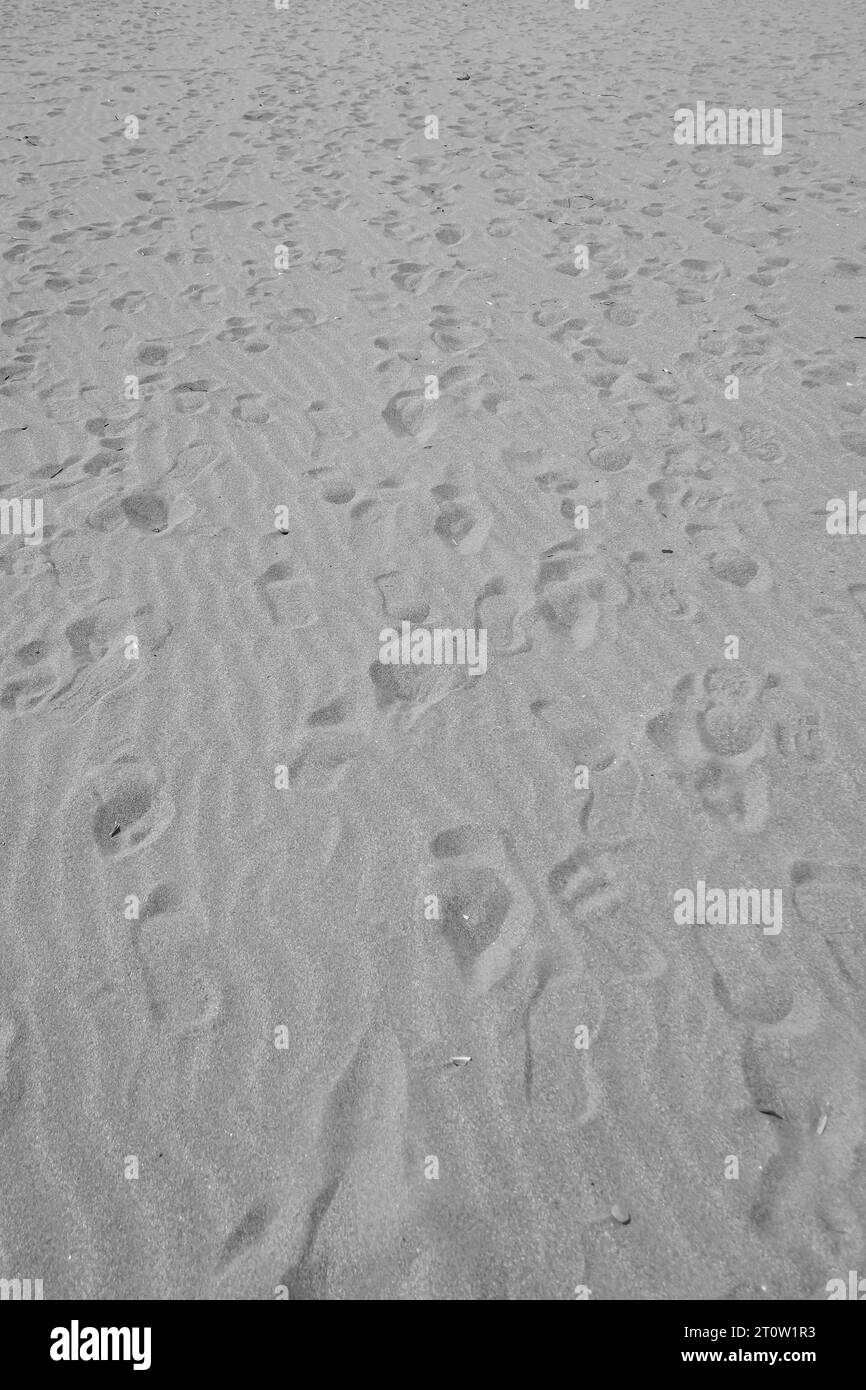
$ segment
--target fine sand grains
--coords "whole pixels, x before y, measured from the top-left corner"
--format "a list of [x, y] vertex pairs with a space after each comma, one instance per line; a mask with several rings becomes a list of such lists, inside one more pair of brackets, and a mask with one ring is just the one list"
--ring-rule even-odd
[[[0, 932], [0, 1276], [43, 1278], [46, 1298], [823, 1299], [828, 1280], [866, 1267], [866, 944], [866, 536], [827, 534], [826, 502], [866, 486], [866, 255], [860, 55], [864, 12], [853, 0], [599, 3], [295, 0], [289, 5], [87, 0], [58, 8], [6, 0], [0, 55], [4, 299], [0, 321], [0, 498], [43, 501], [43, 536], [0, 535], [0, 831], [5, 877]], [[784, 110], [784, 148], [676, 145], [673, 112], [698, 101]], [[698, 884], [782, 891], [783, 926], [675, 924], [673, 895]], [[379, 632], [402, 625], [487, 631], [487, 669], [382, 662]]]

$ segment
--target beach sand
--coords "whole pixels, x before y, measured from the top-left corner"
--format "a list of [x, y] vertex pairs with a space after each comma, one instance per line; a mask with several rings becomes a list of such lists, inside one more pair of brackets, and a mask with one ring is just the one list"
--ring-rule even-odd
[[[45, 1298], [372, 1300], [825, 1299], [827, 1280], [866, 1268], [866, 867], [866, 536], [827, 533], [827, 500], [866, 490], [863, 8], [847, 0], [661, 4], [661, 0], [466, 3], [165, 0], [44, 7], [8, 0], [1, 46], [3, 263], [0, 497], [44, 501], [42, 543], [0, 537], [3, 893], [0, 946], [0, 1276], [43, 1278]], [[698, 102], [784, 111], [784, 148], [677, 145], [673, 113]], [[380, 632], [400, 623], [486, 631], [487, 671], [380, 662]], [[699, 885], [782, 892], [782, 927], [676, 923], [675, 894]]]

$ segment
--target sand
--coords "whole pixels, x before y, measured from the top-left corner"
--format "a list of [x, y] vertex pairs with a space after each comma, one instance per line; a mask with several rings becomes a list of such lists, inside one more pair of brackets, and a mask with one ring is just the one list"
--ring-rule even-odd
[[[42, 1278], [46, 1298], [394, 1300], [825, 1299], [828, 1280], [865, 1268], [866, 536], [828, 533], [827, 500], [866, 490], [863, 8], [847, 0], [661, 4], [659, 0], [352, 3], [92, 0], [51, 8], [8, 0], [1, 41], [3, 262], [0, 498], [43, 500], [43, 537], [0, 536], [3, 904], [0, 951], [0, 1277]], [[784, 111], [784, 148], [677, 145], [673, 113], [701, 102]], [[487, 633], [487, 667], [385, 665], [379, 633], [404, 624]], [[675, 893], [779, 889], [783, 923], [677, 923]]]

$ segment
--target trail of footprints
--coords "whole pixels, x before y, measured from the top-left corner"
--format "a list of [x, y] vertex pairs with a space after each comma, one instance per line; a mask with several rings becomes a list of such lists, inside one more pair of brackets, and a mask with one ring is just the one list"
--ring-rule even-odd
[[[574, 794], [573, 832], [534, 884], [509, 834], [457, 824], [434, 834], [417, 885], [440, 901], [426, 944], [448, 991], [479, 1008], [517, 981], [526, 1042], [525, 1100], [533, 1103], [532, 1012], [543, 990], [578, 967], [581, 934], [602, 928], [626, 897], [623, 857], [653, 758], [709, 818], [744, 837], [761, 831], [772, 817], [774, 780], [821, 768], [834, 749], [824, 713], [790, 676], [737, 663], [686, 672], [644, 727], [650, 758], [641, 764], [621, 741], [568, 733], [562, 755], [565, 778], [577, 762], [589, 768], [589, 787]], [[717, 302], [732, 282], [728, 261], [653, 239], [673, 191], [652, 179], [637, 213], [625, 200], [580, 192], [550, 204], [517, 183], [496, 152], [482, 177], [492, 183], [485, 235], [507, 245], [531, 217], [551, 238], [541, 260], [576, 293], [522, 308], [523, 318], [570, 363], [611, 423], [594, 431], [579, 463], [549, 468], [538, 448], [533, 482], [567, 528], [591, 478], [611, 491], [631, 485], [651, 449], [659, 450], [658, 477], [644, 490], [655, 519], [680, 529], [709, 578], [748, 599], [768, 593], [773, 574], [730, 524], [738, 499], [724, 471], [728, 447], [705, 428], [686, 376], [765, 371], [771, 335], [785, 318], [782, 290], [791, 261], [771, 243], [757, 246], [743, 323], [704, 321], [672, 371], [638, 360], [625, 341], [642, 319], [633, 295], [637, 278], [652, 280], [689, 313]], [[381, 385], [375, 428], [416, 461], [472, 421], [520, 429], [522, 405], [487, 360], [495, 315], [461, 309], [462, 247], [473, 240], [458, 211], [460, 184], [442, 162], [424, 158], [387, 181], [390, 208], [375, 221], [395, 249], [356, 301], [373, 315], [392, 294], [425, 312], [418, 336], [389, 328], [374, 339]], [[823, 1224], [848, 1227], [853, 1251], [863, 1232], [836, 1189], [855, 1167], [863, 1117], [852, 1103], [857, 1036], [832, 1019], [812, 1017], [784, 971], [768, 966], [750, 988], [718, 968], [712, 984], [721, 1009], [744, 1027], [742, 1071], [755, 1110], [776, 1126], [781, 1139], [754, 1201], [752, 1224], [783, 1242], [787, 1216], [814, 1205]], [[518, 585], [487, 564], [497, 538], [493, 518], [476, 489], [424, 474], [432, 534], [445, 564], [485, 567], [470, 607], [473, 623], [488, 628], [495, 657], [522, 658], [544, 643], [588, 661], [614, 643], [633, 603], [650, 602], [666, 623], [688, 624], [699, 605], [648, 549], [627, 550], [619, 564], [579, 534], [550, 542]], [[223, 414], [252, 439], [278, 424], [285, 402], [258, 390], [236, 390], [186, 360], [201, 343], [252, 362], [321, 334], [327, 313], [287, 299], [249, 264], [248, 312], [226, 314], [224, 289], [201, 270], [180, 293], [189, 311], [218, 311], [220, 325], [181, 344], [137, 340], [133, 330], [154, 292], [133, 287], [107, 301], [117, 320], [101, 327], [103, 348], [132, 345], [142, 393], [175, 417], [206, 424]], [[46, 583], [87, 600], [34, 637], [8, 642], [0, 672], [0, 709], [6, 717], [55, 716], [71, 726], [142, 678], [137, 664], [119, 659], [120, 633], [135, 631], [153, 656], [171, 637], [171, 625], [145, 605], [131, 608], [94, 596], [100, 577], [71, 528], [46, 531]], [[166, 476], [144, 483], [132, 463], [145, 407], [121, 416], [90, 404], [80, 451], [31, 475], [75, 500], [94, 539], [120, 534], [152, 546], [180, 530], [196, 511], [187, 489], [217, 464], [203, 437], [180, 451]], [[380, 731], [417, 734], [445, 705], [478, 698], [476, 684], [458, 672], [388, 668], [375, 661], [356, 686], [308, 709], [289, 768], [290, 782], [330, 786], [366, 749], [358, 707], [372, 703]], [[223, 1001], [202, 915], [183, 887], [167, 879], [149, 886], [130, 934], [149, 1022], [160, 1038], [179, 1039], [217, 1026]], [[379, 1038], [365, 1035], [332, 1088], [322, 1123], [321, 1184], [309, 1197], [296, 1252], [281, 1278], [292, 1299], [324, 1297], [329, 1286], [323, 1229], [341, 1186]], [[177, 816], [170, 789], [157, 767], [126, 754], [93, 775], [87, 808], [97, 862], [115, 881], [164, 840]], [[866, 897], [860, 866], [803, 855], [789, 870], [793, 909], [815, 935], [817, 964], [838, 991], [866, 983], [856, 936]], [[41, 278], [71, 318], [87, 318], [97, 307], [98, 276], [85, 265], [59, 273], [36, 265], [41, 230], [67, 251], [125, 233], [141, 239], [140, 255], [156, 257], [166, 228], [177, 226], [171, 200], [139, 189], [136, 216], [71, 228], [23, 218], [4, 260]], [[365, 427], [338, 402], [313, 396], [296, 409], [310, 438], [305, 479], [347, 524], [375, 526], [401, 496], [401, 479], [359, 480], [348, 472], [352, 438]], [[322, 620], [313, 576], [293, 554], [290, 533], [263, 536], [249, 599], [270, 626], [300, 643]], [[307, 247], [293, 234], [298, 213], [347, 208], [335, 138], [290, 210], [277, 216], [256, 204], [253, 230], [289, 246], [294, 267], [339, 280], [362, 272], [343, 245]], [[15, 347], [0, 369], [0, 393], [12, 402], [34, 389], [50, 418], [62, 419], [95, 389], [45, 377], [52, 315], [42, 310], [3, 320], [0, 331]], [[383, 622], [419, 625], [447, 619], [401, 561], [385, 557], [372, 582]], [[5, 999], [0, 1014], [0, 1130], [12, 1123], [27, 1089], [28, 1019]], [[204, 224], [249, 206], [205, 179], [185, 189], [197, 212], [185, 245], [165, 259], [210, 267], [217, 259]], [[246, 1205], [214, 1258], [219, 1278], [274, 1236], [280, 1206], [267, 1195]], [[793, 361], [805, 390], [816, 393], [852, 382], [860, 364], [849, 354], [820, 346]], [[258, 158], [281, 112], [267, 84], [234, 123]], [[710, 230], [723, 236], [743, 230], [733, 213], [738, 189], [714, 199], [711, 167], [695, 166]], [[782, 446], [760, 422], [746, 420], [735, 444], [746, 457], [769, 466], [785, 462]], [[851, 295], [863, 266], [836, 257], [823, 269]], [[588, 240], [595, 279], [591, 288], [571, 258], [576, 229]], [[819, 1154], [813, 1131], [827, 1109], [834, 1114], [834, 1147]], [[417, 209], [435, 201], [444, 218], [430, 235], [418, 230]], [[421, 383], [435, 351], [440, 399], [430, 402]], [[292, 79], [318, 111], [315, 81], [299, 67]], [[532, 467], [532, 449], [501, 454], [504, 467]], [[851, 429], [841, 439], [855, 457], [866, 457], [865, 436]], [[853, 584], [849, 598], [866, 615], [866, 585]], [[556, 712], [537, 699], [531, 715], [549, 725]], [[472, 123], [457, 123], [457, 139], [470, 139]], [[354, 125], [372, 125], [361, 101]], [[827, 180], [825, 198], [844, 190]]]

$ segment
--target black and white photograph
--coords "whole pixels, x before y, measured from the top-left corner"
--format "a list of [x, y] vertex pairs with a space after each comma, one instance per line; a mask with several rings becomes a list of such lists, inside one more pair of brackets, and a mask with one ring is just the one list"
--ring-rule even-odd
[[677, 1321], [686, 1359], [816, 1361], [810, 1312], [736, 1306], [866, 1300], [866, 12], [860, 0], [3, 0], [0, 15], [0, 769], [0, 1324], [58, 1302], [52, 1341], [32, 1345], [33, 1366], [115, 1359], [147, 1371], [161, 1304], [269, 1304], [268, 1328], [296, 1328], [290, 1302], [572, 1302], [570, 1329], [602, 1328], [603, 1304], [707, 1305]]

